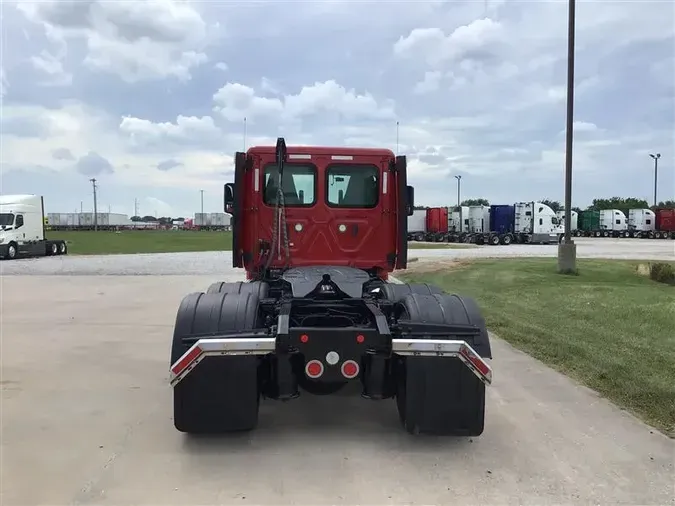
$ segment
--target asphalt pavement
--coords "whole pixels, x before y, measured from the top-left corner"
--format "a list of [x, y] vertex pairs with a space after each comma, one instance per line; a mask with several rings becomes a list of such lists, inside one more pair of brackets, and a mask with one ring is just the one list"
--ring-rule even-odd
[[[174, 430], [168, 372], [171, 335], [178, 303], [185, 294], [206, 289], [211, 282], [241, 280], [241, 273], [231, 270], [227, 253], [48, 258], [0, 263], [15, 275], [2, 276], [2, 419], [0, 505], [60, 504], [161, 505], [231, 504], [308, 505], [339, 504], [542, 504], [675, 505], [675, 442], [583, 387], [493, 336], [494, 383], [488, 390], [485, 433], [477, 438], [412, 437], [400, 427], [393, 401], [366, 401], [353, 390], [330, 397], [305, 396], [287, 403], [264, 401], [258, 429], [252, 433], [226, 437], [190, 438]], [[458, 250], [427, 250], [432, 254], [457, 254]]]

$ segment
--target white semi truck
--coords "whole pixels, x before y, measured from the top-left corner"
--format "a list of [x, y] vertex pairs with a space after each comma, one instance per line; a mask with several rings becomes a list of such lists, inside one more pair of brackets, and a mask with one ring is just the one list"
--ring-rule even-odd
[[46, 239], [45, 234], [45, 218], [43, 197], [35, 195], [0, 195], [0, 257], [4, 259], [15, 259], [19, 257], [31, 257], [61, 255], [67, 254], [67, 245], [64, 240], [56, 239]]

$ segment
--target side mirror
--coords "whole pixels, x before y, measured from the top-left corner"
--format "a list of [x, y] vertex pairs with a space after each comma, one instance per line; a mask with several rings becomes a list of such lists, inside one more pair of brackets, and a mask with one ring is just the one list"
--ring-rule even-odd
[[233, 183], [228, 183], [224, 185], [224, 211], [229, 214], [233, 214], [234, 208], [234, 197], [235, 187]]
[[406, 189], [407, 200], [406, 205], [406, 211], [408, 216], [412, 216], [414, 213], [414, 187], [410, 186], [407, 186]]

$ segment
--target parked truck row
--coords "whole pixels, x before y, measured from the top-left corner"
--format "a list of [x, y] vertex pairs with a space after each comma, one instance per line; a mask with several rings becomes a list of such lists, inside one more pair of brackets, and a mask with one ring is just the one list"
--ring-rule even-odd
[[[415, 211], [408, 221], [408, 238], [412, 241], [439, 242], [463, 242], [492, 245], [518, 243], [558, 243], [564, 233], [564, 210], [554, 212], [548, 205], [538, 202], [521, 202], [510, 205], [438, 207]], [[655, 212], [648, 209], [630, 209], [628, 219], [620, 209], [611, 210], [571, 212], [571, 234], [577, 237], [621, 237], [675, 239], [675, 209], [662, 209]]]
[[[93, 212], [82, 212], [80, 213], [48, 213], [46, 217], [46, 225], [49, 230], [61, 231], [78, 230], [121, 230], [146, 229], [157, 229], [162, 228], [157, 221], [132, 221], [128, 215], [120, 213], [96, 213], [96, 219]], [[221, 212], [217, 213], [195, 213], [195, 219], [173, 220], [171, 224], [172, 228], [199, 230], [230, 230], [230, 217], [227, 213]]]
[[422, 210], [415, 210], [408, 222], [408, 235], [410, 241], [444, 242], [461, 242], [492, 245], [518, 243], [558, 243], [564, 232], [563, 220], [547, 205], [539, 202], [519, 202], [511, 205], [439, 207]]
[[675, 239], [675, 209], [661, 209], [654, 211], [647, 209], [630, 209], [627, 217], [621, 210], [615, 209], [596, 211], [590, 210], [581, 212], [579, 218], [579, 227], [574, 229], [574, 235], [580, 237], [622, 237], [660, 239]]

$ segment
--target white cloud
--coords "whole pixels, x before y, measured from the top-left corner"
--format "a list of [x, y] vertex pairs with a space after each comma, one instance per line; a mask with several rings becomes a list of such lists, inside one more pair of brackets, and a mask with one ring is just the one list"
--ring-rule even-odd
[[[396, 122], [400, 122], [398, 151], [409, 156], [409, 171], [418, 201], [429, 204], [454, 203], [454, 175], [462, 174], [462, 193], [499, 203], [541, 197], [562, 198], [564, 169], [566, 80], [566, 2], [451, 2], [393, 3], [313, 2], [292, 10], [280, 3], [248, 4], [155, 0], [140, 2], [64, 1], [54, 3], [21, 1], [6, 11], [5, 36], [13, 50], [4, 54], [0, 72], [3, 107], [2, 191], [38, 191], [42, 184], [50, 202], [70, 211], [89, 190], [79, 160], [98, 161], [102, 196], [115, 208], [129, 209], [136, 198], [147, 208], [146, 196], [170, 204], [171, 212], [189, 215], [198, 210], [200, 189], [205, 189], [206, 211], [220, 211], [223, 183], [232, 179], [232, 155], [244, 146], [244, 117], [247, 121], [246, 145], [273, 143], [282, 134], [289, 144], [368, 146], [396, 149]], [[580, 206], [601, 195], [651, 195], [649, 151], [661, 151], [660, 198], [672, 197], [674, 149], [675, 4], [662, 2], [599, 2], [579, 0], [577, 14], [577, 63], [575, 85], [574, 200]]]
[[184, 81], [190, 79], [192, 70], [208, 60], [202, 51], [207, 35], [206, 23], [191, 3], [167, 1], [130, 2], [76, 1], [67, 0], [58, 2], [19, 2], [18, 8], [27, 18], [43, 27], [51, 39], [64, 44], [74, 41], [84, 41], [87, 53], [83, 63], [95, 70], [116, 75], [130, 83], [144, 80], [174, 77]]

